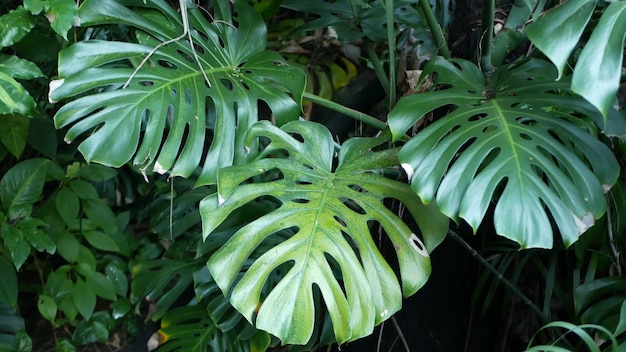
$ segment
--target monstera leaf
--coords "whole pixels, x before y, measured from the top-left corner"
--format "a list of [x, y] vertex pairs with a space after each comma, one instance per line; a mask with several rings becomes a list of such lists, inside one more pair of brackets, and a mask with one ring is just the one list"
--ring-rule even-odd
[[[581, 52], [573, 72], [572, 83], [572, 90], [581, 95], [607, 116], [615, 101], [615, 96], [618, 90], [622, 73], [622, 65], [624, 50], [624, 39], [626, 35], [626, 1], [621, 0], [604, 4], [605, 8], [592, 33]], [[529, 26], [527, 32], [528, 36], [537, 47], [554, 62], [561, 74], [568, 63], [569, 56], [579, 44], [585, 29], [593, 14], [597, 1], [593, 0], [570, 0], [546, 12]]]
[[[246, 140], [250, 146], [260, 136], [271, 141], [261, 155], [266, 156], [244, 166], [234, 166], [221, 170], [218, 176], [218, 192], [204, 199], [200, 205], [204, 236], [211, 237], [214, 230], [235, 210], [259, 199], [273, 198], [281, 205], [239, 229], [208, 261], [209, 270], [224, 293], [230, 295], [233, 306], [258, 328], [269, 332], [288, 344], [307, 344], [314, 330], [316, 310], [323, 300], [328, 310], [336, 341], [341, 343], [371, 334], [373, 327], [400, 309], [402, 295], [411, 295], [424, 284], [430, 273], [429, 251], [445, 236], [448, 223], [434, 208], [424, 206], [410, 191], [408, 185], [383, 177], [382, 171], [397, 164], [396, 149], [377, 151], [371, 149], [387, 142], [385, 138], [354, 138], [345, 143], [339, 152], [337, 166], [333, 172], [335, 148], [331, 135], [324, 126], [311, 122], [299, 121], [286, 124], [280, 129], [266, 122], [259, 122], [251, 130]], [[385, 232], [396, 251], [401, 276], [402, 290], [391, 267], [382, 256], [372, 235]], [[416, 219], [427, 245], [383, 202], [393, 200], [400, 201]], [[254, 250], [286, 231], [294, 234], [260, 254]], [[262, 293], [272, 275], [279, 271], [283, 276], [266, 295]], [[255, 260], [239, 280], [240, 270], [251, 257]], [[251, 178], [259, 182], [246, 183]]]
[[410, 177], [413, 189], [425, 203], [435, 201], [443, 213], [453, 218], [462, 217], [475, 229], [479, 226], [491, 202], [495, 202], [494, 222], [497, 233], [520, 243], [522, 247], [551, 247], [553, 243], [551, 218], [558, 228], [565, 244], [570, 246], [606, 209], [604, 194], [617, 180], [618, 165], [610, 150], [588, 131], [594, 124], [577, 116], [593, 114], [595, 110], [582, 100], [565, 94], [569, 82], [555, 82], [556, 70], [548, 62], [532, 60], [500, 68], [492, 78], [492, 86], [488, 87], [478, 67], [467, 61], [436, 58], [424, 69], [424, 76], [436, 71], [435, 91], [410, 96], [400, 101], [389, 117], [389, 124], [395, 138], [400, 139], [410, 127], [430, 111], [451, 104], [455, 109], [446, 116], [421, 131], [402, 147], [399, 158]]
[[[188, 19], [193, 44], [185, 37], [165, 45], [158, 45], [185, 33], [180, 14], [162, 0], [149, 1], [137, 0], [88, 0], [82, 4], [79, 14], [81, 24], [87, 26], [109, 23], [117, 23], [137, 28], [136, 43], [89, 40], [76, 43], [59, 53], [59, 79], [51, 83], [50, 99], [54, 101], [80, 96], [62, 107], [55, 116], [55, 123], [58, 128], [72, 125], [65, 138], [68, 143], [84, 133], [89, 135], [78, 147], [87, 160], [117, 167], [131, 160], [144, 169], [150, 167], [161, 173], [171, 170], [172, 175], [188, 176], [200, 165], [202, 156], [206, 155], [199, 184], [215, 183], [217, 169], [239, 162], [245, 157], [243, 139], [250, 126], [257, 121], [259, 102], [265, 102], [279, 125], [299, 117], [299, 103], [305, 84], [305, 75], [297, 68], [289, 67], [277, 53], [264, 50], [266, 42], [266, 28], [260, 16], [250, 7], [240, 2], [235, 3], [238, 24], [233, 22], [228, 1], [215, 1], [215, 22], [207, 22], [202, 11], [190, 7]], [[133, 68], [126, 67], [127, 62], [139, 62], [155, 48], [159, 48], [133, 77]]]

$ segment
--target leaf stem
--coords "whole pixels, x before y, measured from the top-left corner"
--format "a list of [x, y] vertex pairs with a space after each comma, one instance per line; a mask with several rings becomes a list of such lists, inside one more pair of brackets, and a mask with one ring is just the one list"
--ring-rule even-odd
[[335, 111], [346, 115], [357, 120], [365, 123], [380, 130], [385, 130], [387, 127], [386, 123], [383, 122], [374, 117], [361, 112], [350, 108], [330, 100], [323, 98], [311, 93], [305, 92], [303, 98], [310, 100], [315, 103]]
[[512, 283], [505, 277], [486, 260], [472, 247], [453, 230], [449, 229], [448, 234], [467, 249], [473, 257], [477, 259], [481, 264], [508, 288], [512, 292], [520, 298], [525, 305], [539, 316], [544, 323], [549, 323], [550, 321], [546, 314], [525, 295]]
[[451, 59], [451, 54], [441, 27], [437, 20], [435, 15], [431, 7], [429, 0], [419, 0], [420, 7], [426, 18], [427, 23], [431, 30], [432, 35], [434, 39], [438, 49], [438, 53], [442, 56], [447, 59]]
[[374, 70], [385, 92], [388, 97], [390, 96], [389, 87], [389, 79], [385, 71], [381, 61], [375, 51], [372, 43], [366, 38], [364, 38], [365, 46], [368, 57], [372, 64]]
[[396, 47], [395, 43], [395, 32], [394, 9], [394, 0], [386, 0], [385, 3], [386, 12], [387, 32], [388, 51], [389, 59], [389, 87], [388, 91], [389, 105], [389, 111], [393, 108], [396, 102], [396, 63], [395, 51]]
[[489, 76], [493, 73], [494, 69], [492, 62], [492, 47], [494, 27], [495, 5], [495, 0], [487, 0], [483, 2], [482, 24], [481, 28], [480, 57], [481, 69], [485, 74]]

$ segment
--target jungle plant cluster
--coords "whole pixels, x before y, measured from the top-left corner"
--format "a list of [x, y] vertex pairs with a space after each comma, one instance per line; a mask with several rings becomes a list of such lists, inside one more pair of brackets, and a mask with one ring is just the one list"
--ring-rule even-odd
[[[447, 0], [261, 0], [249, 1], [83, 0], [28, 0], [2, 2], [0, 11], [0, 351], [73, 350], [96, 343], [119, 348], [132, 344], [148, 321], [158, 322], [155, 346], [160, 351], [267, 351], [284, 345], [295, 351], [315, 350], [364, 338], [402, 309], [402, 301], [424, 287], [432, 271], [430, 256], [447, 237], [465, 246], [480, 265], [472, 307], [479, 315], [493, 304], [502, 304], [511, 314], [523, 304], [531, 315], [527, 351], [617, 351], [626, 347], [626, 280], [622, 273], [626, 200], [623, 175], [626, 116], [624, 109], [626, 1], [569, 0], [560, 4], [540, 0], [484, 1], [473, 60], [459, 59], [448, 39], [455, 3]], [[371, 111], [360, 111], [332, 99], [365, 71], [374, 73], [384, 94]], [[316, 114], [319, 105], [345, 116], [355, 129], [345, 136], [335, 136]], [[478, 236], [495, 233], [475, 249], [456, 231], [465, 225]]]

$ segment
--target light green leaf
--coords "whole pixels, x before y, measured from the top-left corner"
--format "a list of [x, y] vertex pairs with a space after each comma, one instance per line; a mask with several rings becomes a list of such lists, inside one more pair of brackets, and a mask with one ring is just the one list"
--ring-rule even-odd
[[572, 52], [577, 45], [584, 30], [595, 8], [596, 0], [569, 0], [547, 11], [527, 27], [526, 33], [528, 37], [533, 43], [539, 49], [555, 64], [558, 69], [558, 75], [559, 79], [563, 75], [563, 71]]
[[0, 47], [8, 47], [20, 41], [35, 25], [35, 18], [24, 7], [20, 6], [16, 9], [8, 12], [0, 17]]
[[40, 158], [34, 158], [19, 163], [14, 166], [4, 175], [0, 181], [0, 201], [10, 219], [29, 216], [31, 214], [34, 203], [38, 201], [41, 197], [49, 160]]
[[2, 128], [0, 128], [0, 142], [6, 147], [8, 151], [18, 159], [19, 159], [25, 147], [29, 131], [30, 120], [22, 115], [16, 114], [11, 114], [7, 115], [0, 115], [0, 123], [2, 123]]
[[40, 252], [45, 251], [50, 254], [54, 254], [56, 249], [56, 245], [50, 236], [44, 232], [40, 227], [48, 225], [42, 221], [38, 219], [31, 218], [27, 218], [16, 225], [21, 228], [23, 234], [33, 248]]
[[57, 310], [57, 305], [54, 299], [48, 296], [44, 295], [40, 295], [38, 301], [38, 309], [41, 315], [46, 319], [50, 321], [54, 321], [56, 316]]
[[0, 302], [4, 303], [14, 309], [17, 308], [18, 288], [18, 282], [16, 273], [14, 265], [4, 256], [0, 256], [0, 272], [2, 272], [2, 283], [0, 286]]
[[[146, 56], [158, 45], [183, 33], [180, 15], [164, 1], [127, 1], [123, 3], [152, 9], [146, 12], [134, 11], [113, 0], [87, 0], [81, 7], [80, 17], [83, 25], [118, 23], [138, 28], [137, 37], [138, 44], [92, 40], [79, 42], [60, 52], [59, 76], [61, 84], [52, 86], [50, 97], [56, 101], [76, 96], [95, 89], [101, 92], [79, 97], [64, 105], [55, 116], [55, 123], [58, 128], [72, 125], [65, 138], [70, 141], [98, 126], [78, 147], [87, 160], [118, 167], [133, 159], [133, 164], [163, 173], [169, 171], [174, 175], [189, 176], [201, 163], [201, 156], [209, 147], [198, 184], [215, 183], [217, 170], [221, 167], [243, 162], [248, 157], [243, 146], [243, 135], [257, 119], [259, 101], [265, 101], [279, 124], [296, 119], [300, 112], [299, 104], [305, 85], [305, 75], [300, 69], [289, 66], [276, 52], [266, 51], [266, 28], [260, 16], [251, 8], [241, 2], [234, 3], [238, 18], [236, 29], [232, 24], [229, 11], [217, 11], [214, 22], [208, 22], [204, 13], [195, 7], [189, 9], [189, 19], [195, 50], [194, 54], [186, 37], [159, 48], [136, 74], [126, 89], [121, 88], [134, 72], [132, 68], [113, 67], [107, 64], [139, 60]], [[229, 3], [223, 0], [220, 8], [229, 9]], [[200, 66], [193, 57], [197, 54]]]
[[[250, 144], [258, 137], [270, 138], [271, 142], [262, 154], [267, 156], [247, 165], [224, 168], [218, 175], [218, 193], [205, 198], [200, 205], [204, 236], [210, 239], [213, 231], [233, 212], [260, 197], [272, 197], [281, 203], [280, 207], [240, 228], [209, 260], [208, 266], [219, 287], [230, 297], [232, 305], [257, 327], [278, 337], [286, 344], [306, 344], [312, 335], [315, 321], [314, 286], [319, 288], [328, 309], [337, 341], [341, 343], [370, 334], [374, 326], [400, 309], [402, 297], [415, 293], [426, 281], [430, 273], [430, 263], [427, 248], [432, 249], [445, 235], [448, 223], [435, 209], [425, 206], [412, 195], [407, 185], [380, 175], [382, 171], [397, 164], [396, 148], [374, 153], [371, 149], [387, 141], [384, 137], [373, 139], [355, 138], [345, 143], [338, 156], [338, 165], [333, 173], [335, 145], [329, 131], [317, 123], [299, 121], [285, 124], [282, 130], [266, 122], [257, 122], [246, 139]], [[371, 234], [379, 227], [388, 235], [397, 253], [401, 276], [402, 291], [394, 273], [377, 248]], [[395, 214], [382, 204], [385, 199], [399, 200], [416, 219], [427, 245]], [[269, 276], [280, 267], [285, 276], [266, 295], [261, 292]], [[278, 234], [286, 235], [286, 239], [263, 251], [258, 258], [251, 256], [256, 248]], [[246, 180], [253, 177], [268, 177], [277, 175], [266, 182], [247, 184]], [[243, 265], [249, 260], [254, 261], [246, 271]], [[289, 157], [281, 157], [280, 151], [288, 152]], [[245, 271], [241, 280], [236, 280], [241, 271]]]
[[79, 249], [79, 243], [73, 235], [67, 231], [63, 231], [55, 238], [56, 246], [58, 252], [64, 259], [70, 263], [74, 263], [78, 255]]
[[73, 300], [77, 310], [81, 315], [84, 319], [89, 320], [95, 308], [96, 300], [96, 293], [95, 291], [96, 287], [90, 285], [85, 281], [79, 277], [76, 280], [72, 293]]
[[0, 69], [14, 78], [21, 79], [29, 80], [31, 79], [45, 77], [43, 73], [36, 64], [32, 62], [22, 58], [15, 56], [0, 54]]
[[16, 113], [27, 116], [33, 113], [36, 107], [36, 103], [30, 94], [24, 89], [20, 83], [19, 83], [8, 74], [2, 70], [0, 70], [0, 115]]
[[585, 116], [600, 115], [581, 99], [553, 92], [566, 90], [569, 82], [555, 82], [556, 73], [548, 62], [533, 60], [501, 67], [493, 77], [493, 88], [486, 87], [479, 68], [467, 61], [436, 58], [429, 63], [423, 74], [438, 73], [434, 91], [410, 96], [400, 101], [389, 116], [389, 124], [396, 140], [429, 111], [452, 103], [456, 109], [440, 120], [425, 128], [402, 147], [399, 158], [410, 177], [413, 190], [426, 202], [435, 202], [445, 214], [454, 219], [464, 218], [476, 231], [491, 203], [495, 203], [494, 222], [496, 232], [521, 244], [522, 248], [531, 247], [551, 248], [553, 243], [551, 217], [558, 228], [565, 244], [569, 246], [604, 213], [606, 206], [604, 194], [617, 180], [619, 167], [611, 151], [591, 134], [585, 131], [577, 113]]
[[618, 90], [622, 73], [622, 64], [624, 52], [624, 41], [626, 37], [626, 1], [616, 1], [608, 5], [580, 55], [572, 79], [572, 90], [582, 96], [594, 105], [606, 118], [616, 99], [616, 94]]
[[78, 9], [77, 8], [77, 3], [73, 0], [24, 0], [24, 6], [34, 14], [38, 14], [43, 11], [48, 19], [53, 30], [67, 40], [67, 33], [74, 25], [77, 20]]

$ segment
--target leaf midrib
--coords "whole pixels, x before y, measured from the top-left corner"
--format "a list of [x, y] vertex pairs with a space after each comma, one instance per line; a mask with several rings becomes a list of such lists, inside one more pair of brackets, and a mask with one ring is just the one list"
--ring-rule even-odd
[[524, 180], [522, 176], [522, 169], [520, 159], [515, 141], [513, 134], [509, 126], [507, 119], [498, 103], [497, 99], [491, 99], [490, 101], [496, 114], [496, 117], [499, 121], [502, 127], [507, 138], [507, 142], [509, 143], [512, 156], [515, 162], [517, 177], [522, 192], [524, 192]]

